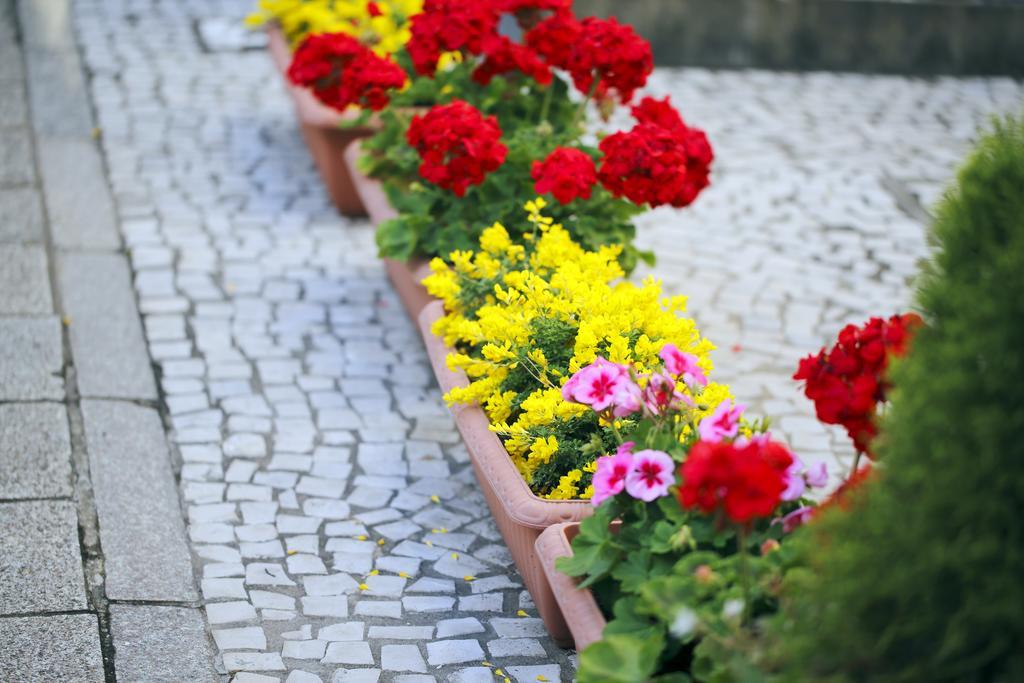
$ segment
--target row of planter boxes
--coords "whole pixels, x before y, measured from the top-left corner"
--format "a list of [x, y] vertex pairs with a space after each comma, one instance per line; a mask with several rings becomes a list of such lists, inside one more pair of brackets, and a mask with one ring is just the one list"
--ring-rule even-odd
[[[561, 646], [582, 649], [599, 638], [606, 622], [591, 592], [577, 588], [573, 580], [555, 569], [555, 559], [572, 554], [571, 544], [580, 520], [592, 513], [588, 500], [559, 501], [542, 499], [535, 495], [520, 475], [497, 435], [490, 431], [489, 419], [479, 406], [453, 406], [452, 414], [471, 458], [474, 471], [500, 531], [551, 636]], [[339, 210], [349, 216], [367, 215], [375, 225], [397, 216], [380, 184], [357, 170], [361, 146], [356, 141], [373, 133], [373, 128], [341, 128], [347, 117], [319, 103], [308, 90], [287, 84], [286, 73], [290, 59], [289, 47], [279, 28], [268, 27], [270, 51], [288, 86], [302, 133], [329, 195]], [[447, 368], [446, 358], [451, 349], [430, 331], [433, 323], [445, 314], [441, 302], [430, 297], [421, 282], [429, 273], [428, 264], [422, 260], [407, 262], [384, 260], [387, 273], [411, 319], [418, 323], [435, 376], [443, 392], [469, 383], [464, 373]]]

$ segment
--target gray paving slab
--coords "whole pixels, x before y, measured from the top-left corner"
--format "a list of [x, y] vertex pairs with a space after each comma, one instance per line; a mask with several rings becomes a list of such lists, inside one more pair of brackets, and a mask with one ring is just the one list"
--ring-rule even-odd
[[76, 44], [73, 26], [70, 2], [66, 0], [47, 0], [47, 2], [17, 2], [22, 39], [25, 49], [38, 49], [58, 51], [74, 49]]
[[58, 258], [57, 270], [64, 312], [70, 319], [69, 331], [72, 351], [76, 367], [79, 392], [84, 397], [155, 399], [157, 395], [152, 369], [143, 335], [141, 322], [132, 292], [130, 275], [126, 259], [120, 254], [82, 253], [62, 253]]
[[[43, 217], [41, 199], [37, 190], [32, 187], [21, 187], [0, 189], [0, 242], [15, 242], [19, 243], [34, 242], [41, 242], [43, 238]], [[0, 60], [4, 59], [0, 54]]]
[[169, 606], [114, 604], [110, 606], [111, 629], [115, 650], [115, 668], [119, 681], [145, 681], [149, 683], [176, 683], [182, 681], [201, 683], [218, 680], [213, 665], [211, 645], [205, 629], [202, 611], [197, 608]]
[[24, 130], [16, 128], [5, 128], [0, 130], [0, 186], [21, 185], [32, 183], [35, 178], [31, 146], [27, 134]]
[[63, 365], [60, 321], [56, 317], [34, 318], [13, 317], [0, 319], [0, 400], [21, 400], [62, 399], [64, 395], [62, 371]]
[[8, 82], [22, 78], [23, 61], [20, 52], [14, 43], [8, 41], [12, 40], [9, 36], [0, 36], [0, 75], [0, 82]]
[[[18, 79], [4, 80], [0, 75], [0, 127], [8, 127], [23, 126], [27, 124], [27, 108], [24, 84]], [[5, 51], [0, 51], [1, 59]]]
[[26, 501], [0, 504], [0, 614], [19, 614], [36, 612], [82, 610], [87, 607], [78, 537], [77, 513], [73, 503], [65, 501]]
[[46, 253], [42, 245], [0, 244], [0, 315], [39, 314], [53, 314], [53, 307]]
[[[84, 140], [50, 137], [37, 138], [37, 153], [52, 236], [55, 246], [66, 249], [115, 250], [120, 245], [109, 191], [95, 143], [89, 140]], [[0, 160], [0, 179], [2, 175], [3, 162]]]
[[11, 500], [28, 498], [65, 497], [72, 495], [71, 445], [66, 410], [63, 404], [55, 403], [0, 404], [0, 499]]
[[107, 597], [116, 600], [152, 600], [185, 601], [198, 599], [163, 427], [156, 411], [125, 402], [84, 400], [82, 406], [91, 476], [100, 530], [100, 539], [105, 558]]
[[[37, 136], [49, 138], [56, 136], [88, 140], [94, 125], [90, 113], [84, 78], [73, 42], [57, 50], [30, 47], [31, 53], [26, 56], [28, 83], [28, 93], [33, 127]], [[53, 97], [54, 92], [62, 93], [60, 97]]]
[[61, 615], [22, 617], [0, 619], [0, 680], [19, 683], [101, 683], [105, 680], [99, 637], [97, 617], [93, 614], [67, 614]]

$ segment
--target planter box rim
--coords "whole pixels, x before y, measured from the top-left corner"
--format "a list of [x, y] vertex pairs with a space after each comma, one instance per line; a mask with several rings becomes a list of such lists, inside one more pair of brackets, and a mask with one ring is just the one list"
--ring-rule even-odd
[[601, 639], [604, 628], [607, 622], [598, 605], [591, 590], [578, 588], [576, 580], [558, 571], [555, 566], [557, 558], [573, 556], [570, 534], [578, 528], [579, 522], [572, 522], [553, 525], [540, 534], [535, 543], [536, 551], [560, 612], [573, 637], [577, 650], [582, 650], [592, 643]]

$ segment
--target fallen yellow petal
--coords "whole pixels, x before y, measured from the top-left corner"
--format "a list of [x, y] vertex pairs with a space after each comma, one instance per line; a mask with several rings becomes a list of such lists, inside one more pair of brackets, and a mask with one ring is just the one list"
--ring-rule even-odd
[[287, 555], [294, 555], [298, 553], [298, 551], [293, 549], [287, 551]]
[[433, 547], [433, 542], [429, 540], [426, 540], [425, 543], [428, 547]]
[[476, 577], [471, 575], [467, 575], [463, 577], [465, 581], [469, 582], [473, 581], [477, 578]]
[[385, 540], [383, 539], [379, 539], [378, 541], [378, 545], [382, 546], [385, 544]]
[[541, 674], [536, 677], [536, 681], [546, 682], [550, 680], [547, 677], [542, 674]]
[[369, 588], [369, 586], [365, 583], [360, 583], [358, 587], [359, 587], [360, 590], [368, 590]]
[[358, 540], [363, 541], [367, 539], [367, 536], [365, 535], [359, 535], [355, 537]]
[[453, 552], [451, 555], [452, 558], [456, 560], [460, 559], [459, 558], [459, 556], [457, 552]]
[[430, 500], [435, 503], [440, 503], [440, 499], [438, 495], [435, 494], [430, 496]]
[[398, 574], [399, 577], [404, 578], [410, 578], [410, 575], [403, 571], [400, 571]]
[[516, 612], [517, 616], [522, 617], [527, 617], [529, 616], [527, 612], [521, 609]]
[[375, 569], [370, 572], [369, 571], [369, 576], [374, 576], [379, 575], [379, 570]]

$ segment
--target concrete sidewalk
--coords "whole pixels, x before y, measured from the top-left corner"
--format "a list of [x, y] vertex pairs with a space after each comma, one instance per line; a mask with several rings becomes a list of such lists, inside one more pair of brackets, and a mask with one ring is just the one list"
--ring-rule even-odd
[[201, 681], [215, 678], [162, 421], [157, 407], [158, 394], [101, 158], [94, 136], [89, 100], [66, 3], [1, 0], [0, 5], [0, 681]]

